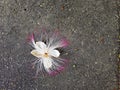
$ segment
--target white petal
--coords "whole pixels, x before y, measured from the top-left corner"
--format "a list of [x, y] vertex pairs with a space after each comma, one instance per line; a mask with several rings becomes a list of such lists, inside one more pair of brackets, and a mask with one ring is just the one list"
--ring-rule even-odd
[[51, 50], [50, 49], [49, 54], [54, 57], [59, 57], [60, 56], [60, 52], [57, 50]]
[[35, 43], [37, 44], [36, 45], [42, 49], [45, 49], [47, 47], [45, 43], [40, 41]]
[[43, 64], [45, 68], [46, 69], [50, 68], [52, 65], [52, 59], [50, 58], [43, 58]]
[[34, 50], [31, 51], [31, 54], [36, 57], [38, 57], [38, 58], [42, 56], [40, 52], [39, 51], [34, 49]]

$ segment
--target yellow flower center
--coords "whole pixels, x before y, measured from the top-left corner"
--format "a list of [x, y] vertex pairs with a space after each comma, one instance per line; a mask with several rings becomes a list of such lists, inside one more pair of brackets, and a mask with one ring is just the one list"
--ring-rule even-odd
[[43, 57], [44, 56], [45, 57], [49, 57], [48, 53], [44, 53]]

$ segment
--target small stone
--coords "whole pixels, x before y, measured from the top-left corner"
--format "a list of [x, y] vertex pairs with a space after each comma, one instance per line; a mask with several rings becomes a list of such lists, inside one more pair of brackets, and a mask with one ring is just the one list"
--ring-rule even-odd
[[68, 10], [71, 11], [71, 9]]
[[119, 60], [120, 58], [120, 53], [118, 56]]
[[3, 35], [4, 35], [4, 32], [0, 33]]
[[100, 43], [104, 43], [104, 37], [100, 37], [99, 40]]
[[40, 7], [43, 7], [43, 5], [40, 5]]
[[109, 53], [110, 57], [112, 54], [113, 53]]
[[80, 49], [76, 48], [73, 50], [77, 51]]
[[61, 6], [61, 10], [64, 10], [65, 6]]
[[68, 55], [68, 53], [65, 53], [65, 55]]
[[98, 62], [95, 62], [96, 65]]
[[118, 37], [120, 40], [120, 35]]
[[77, 66], [75, 64], [71, 67], [75, 68]]

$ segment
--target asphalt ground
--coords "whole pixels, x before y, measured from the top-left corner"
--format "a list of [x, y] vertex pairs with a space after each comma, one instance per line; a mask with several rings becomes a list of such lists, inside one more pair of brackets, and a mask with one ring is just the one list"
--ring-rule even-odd
[[[120, 5], [119, 0], [61, 0], [0, 0], [0, 90], [117, 90], [117, 82], [118, 78], [116, 77], [117, 63], [116, 65], [117, 60], [118, 44], [117, 42], [119, 34], [119, 28], [118, 15], [117, 10], [118, 12], [120, 8], [118, 6]], [[58, 75], [53, 77], [49, 76], [45, 76], [39, 75], [38, 79], [33, 78], [35, 70], [31, 69], [31, 63], [34, 58], [30, 53], [32, 49], [26, 41], [26, 38], [28, 34], [36, 29], [38, 27], [44, 27], [53, 31], [57, 29], [65, 36], [67, 37], [70, 42], [69, 48], [65, 49], [64, 57], [69, 59], [69, 64], [66, 70], [62, 73]]]

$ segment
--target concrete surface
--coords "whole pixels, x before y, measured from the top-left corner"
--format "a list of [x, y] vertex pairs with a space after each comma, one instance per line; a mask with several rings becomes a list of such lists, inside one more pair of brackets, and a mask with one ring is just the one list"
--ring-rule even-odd
[[[118, 25], [116, 7], [116, 0], [0, 0], [0, 90], [115, 90], [117, 86], [116, 81], [117, 80], [115, 70], [116, 72], [116, 54], [118, 46], [116, 41], [118, 34], [117, 28], [118, 30]], [[64, 57], [69, 58], [70, 62], [68, 68], [62, 73], [54, 77], [44, 77], [40, 75], [38, 79], [33, 78], [34, 74], [34, 70], [30, 69], [31, 61], [35, 58], [30, 54], [31, 48], [25, 41], [26, 37], [28, 33], [33, 31], [37, 26], [43, 27], [47, 27], [55, 29], [59, 29], [62, 34], [63, 34], [70, 40], [71, 44], [66, 51], [69, 54]]]

